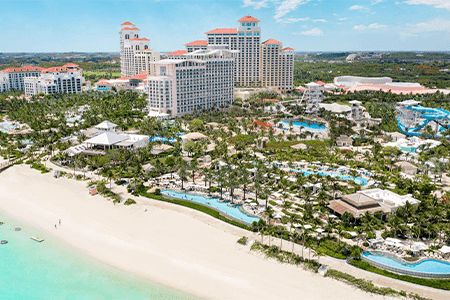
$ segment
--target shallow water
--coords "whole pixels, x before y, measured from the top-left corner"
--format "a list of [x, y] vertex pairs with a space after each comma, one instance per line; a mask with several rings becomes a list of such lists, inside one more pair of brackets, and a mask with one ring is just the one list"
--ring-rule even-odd
[[[189, 300], [198, 298], [171, 288], [164, 286], [110, 266], [92, 258], [44, 232], [23, 224], [6, 216], [0, 212], [0, 221], [5, 222], [0, 227], [0, 240], [8, 240], [8, 244], [0, 245], [0, 299], [4, 300], [41, 299], [86, 299], [90, 300], [105, 299], [127, 299], [131, 300], [144, 299], [178, 299]], [[45, 238], [44, 242], [40, 243], [30, 239], [31, 236]], [[14, 231], [15, 226], [20, 226], [22, 231]]]

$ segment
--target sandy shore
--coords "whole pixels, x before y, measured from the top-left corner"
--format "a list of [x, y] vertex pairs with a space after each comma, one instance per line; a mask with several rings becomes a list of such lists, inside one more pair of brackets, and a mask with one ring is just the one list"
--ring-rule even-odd
[[[13, 217], [45, 230], [69, 244], [106, 263], [189, 293], [210, 299], [353, 299], [387, 299], [387, 298], [366, 293], [343, 283], [311, 273], [291, 265], [282, 265], [249, 252], [248, 248], [236, 243], [237, 239], [247, 232], [216, 220], [204, 214], [185, 208], [156, 201], [132, 206], [114, 205], [100, 196], [89, 196], [86, 187], [86, 182], [64, 179], [54, 179], [51, 174], [43, 175], [25, 165], [12, 167], [0, 174], [0, 209]], [[62, 219], [62, 226], [54, 227]]]

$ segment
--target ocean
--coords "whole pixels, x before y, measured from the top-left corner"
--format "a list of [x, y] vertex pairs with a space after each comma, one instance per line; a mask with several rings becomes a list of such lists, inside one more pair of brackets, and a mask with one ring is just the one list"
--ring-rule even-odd
[[[200, 298], [187, 294], [118, 269], [101, 262], [66, 244], [62, 241], [44, 232], [21, 223], [4, 215], [0, 211], [0, 221], [5, 223], [0, 226], [0, 240], [8, 240], [8, 244], [0, 245], [0, 300], [7, 300], [42, 300], [60, 299], [71, 300], [125, 299], [130, 300], [152, 299], [157, 300], [196, 300]], [[41, 243], [32, 240], [31, 236], [46, 239]], [[17, 226], [22, 227], [21, 231], [13, 230]]]

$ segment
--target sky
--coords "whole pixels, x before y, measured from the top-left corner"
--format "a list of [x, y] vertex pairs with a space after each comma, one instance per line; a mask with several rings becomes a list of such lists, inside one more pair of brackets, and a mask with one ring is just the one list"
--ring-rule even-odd
[[238, 24], [237, 20], [246, 15], [250, 15], [260, 19], [262, 40], [273, 38], [282, 42], [284, 47], [292, 47], [297, 51], [335, 52], [340, 51], [450, 51], [450, 0], [236, 0], [131, 0], [127, 1], [85, 0], [37, 0], [33, 1], [17, 0], [0, 0], [0, 52], [119, 52], [119, 25], [128, 20], [141, 29], [140, 36], [150, 38], [150, 48], [157, 51], [170, 51], [184, 49], [184, 44], [199, 39], [205, 39], [204, 32], [216, 28], [236, 28]]

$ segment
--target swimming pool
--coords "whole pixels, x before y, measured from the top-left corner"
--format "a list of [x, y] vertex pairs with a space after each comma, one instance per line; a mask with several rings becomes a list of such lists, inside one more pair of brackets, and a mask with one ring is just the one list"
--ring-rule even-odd
[[416, 263], [409, 263], [399, 259], [394, 256], [382, 253], [366, 252], [362, 254], [362, 259], [381, 268], [393, 271], [400, 273], [423, 277], [431, 277], [450, 278], [450, 263], [438, 260], [432, 259], [426, 259]]
[[352, 180], [356, 183], [363, 186], [367, 185], [368, 181], [367, 179], [360, 177], [354, 177], [346, 175], [342, 175], [338, 173], [326, 172], [317, 172], [306, 170], [301, 170], [291, 169], [292, 172], [305, 174], [303, 175], [308, 176], [312, 174], [323, 176], [330, 176], [335, 177], [342, 180]]
[[[314, 124], [314, 123], [309, 124], [305, 122], [293, 121], [293, 126], [295, 126], [307, 128], [318, 130], [324, 130], [326, 129], [325, 125]], [[289, 126], [291, 121], [287, 120], [284, 120], [283, 123]]]
[[10, 124], [11, 123], [7, 123], [3, 122], [5, 123], [0, 123], [0, 131], [6, 133], [11, 129], [15, 129], [19, 127], [18, 126]]
[[80, 121], [81, 117], [82, 116], [78, 116], [73, 118], [69, 118], [68, 117], [67, 122], [74, 123]]
[[400, 149], [403, 151], [411, 153], [416, 153], [416, 149], [417, 148], [413, 147], [400, 146]]
[[206, 198], [199, 195], [195, 195], [187, 193], [179, 193], [172, 190], [162, 190], [161, 193], [172, 197], [181, 199], [185, 199], [207, 205], [217, 209], [232, 217], [243, 221], [249, 223], [253, 223], [254, 221], [258, 222], [260, 218], [248, 215], [239, 209], [238, 207], [228, 206], [227, 203], [221, 202], [218, 201], [218, 198]]

